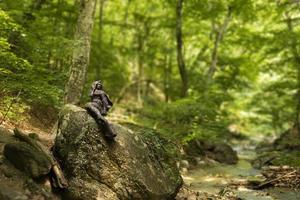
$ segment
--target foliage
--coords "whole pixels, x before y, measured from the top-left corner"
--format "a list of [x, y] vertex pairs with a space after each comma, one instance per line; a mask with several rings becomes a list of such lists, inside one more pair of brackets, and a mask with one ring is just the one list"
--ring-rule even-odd
[[[299, 113], [300, 76], [299, 41], [300, 34], [299, 21], [299, 7], [297, 2], [290, 1], [234, 0], [198, 0], [184, 1], [182, 24], [185, 63], [187, 68], [189, 89], [187, 98], [182, 99], [180, 95], [181, 81], [177, 64], [177, 54], [175, 33], [176, 27], [176, 0], [161, 1], [157, 0], [145, 1], [130, 0], [124, 1], [111, 1], [99, 0], [96, 10], [94, 27], [92, 37], [90, 61], [82, 104], [88, 99], [87, 92], [95, 79], [101, 79], [107, 92], [117, 104], [123, 104], [129, 110], [135, 111], [137, 115], [135, 120], [149, 126], [162, 128], [169, 137], [183, 141], [198, 137], [225, 138], [230, 127], [234, 127], [234, 131], [249, 134], [277, 134], [282, 132], [293, 124]], [[21, 101], [31, 109], [36, 104], [58, 108], [62, 105], [63, 92], [72, 56], [74, 30], [78, 13], [76, 2], [69, 0], [37, 1], [30, 0], [18, 1], [2, 0], [0, 4], [0, 83], [0, 94], [3, 107], [7, 107], [7, 98], [13, 97], [22, 89]], [[209, 70], [213, 68], [213, 62], [217, 65], [211, 77], [208, 76]], [[131, 109], [136, 104], [137, 109]]]

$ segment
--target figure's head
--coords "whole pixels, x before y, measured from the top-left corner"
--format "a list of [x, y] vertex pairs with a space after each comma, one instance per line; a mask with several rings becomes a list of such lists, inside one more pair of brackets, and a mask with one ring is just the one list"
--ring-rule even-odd
[[102, 83], [100, 82], [102, 81], [96, 81], [94, 82], [93, 83], [93, 88], [98, 89], [102, 89], [103, 87]]
[[101, 83], [97, 83], [96, 85], [96, 89], [102, 89], [102, 84]]

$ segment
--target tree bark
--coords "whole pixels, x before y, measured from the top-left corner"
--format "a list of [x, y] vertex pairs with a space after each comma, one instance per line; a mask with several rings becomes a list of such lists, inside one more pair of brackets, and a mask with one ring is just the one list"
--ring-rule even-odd
[[142, 86], [143, 68], [143, 57], [144, 57], [143, 53], [144, 44], [144, 40], [140, 34], [138, 36], [138, 46], [137, 51], [138, 61], [138, 65], [137, 86], [137, 100], [140, 105], [142, 101], [141, 96], [142, 90]]
[[182, 30], [182, 14], [183, 0], [179, 0], [177, 1], [176, 14], [176, 32], [177, 50], [177, 61], [180, 74], [182, 83], [181, 96], [184, 97], [187, 95], [188, 85], [188, 79], [183, 53], [183, 49]]
[[300, 56], [297, 46], [298, 40], [297, 42], [297, 37], [294, 31], [294, 28], [291, 17], [286, 13], [286, 21], [287, 27], [289, 31], [291, 34], [291, 44], [290, 48], [293, 55], [294, 61], [296, 65], [297, 77], [297, 89], [296, 96], [297, 100], [296, 109], [297, 112], [296, 112], [294, 125], [295, 127], [298, 131], [299, 134], [300, 130]]
[[[125, 9], [124, 19], [123, 20], [125, 25], [127, 24], [128, 18], [129, 10], [132, 0], [127, 0], [126, 6]], [[126, 25], [125, 27], [121, 29], [122, 36], [124, 44], [126, 43], [127, 33], [126, 34], [127, 30], [126, 31], [127, 27]]]
[[[215, 72], [216, 72], [218, 59], [218, 51], [220, 43], [221, 43], [227, 28], [231, 19], [231, 12], [232, 14], [231, 8], [228, 8], [227, 14], [222, 25], [216, 34], [215, 38], [214, 45], [211, 57], [211, 64], [209, 69], [207, 73], [207, 82], [210, 82]], [[215, 28], [214, 23], [213, 21], [213, 29]]]
[[[99, 36], [98, 41], [100, 50], [102, 53], [103, 48], [102, 41], [103, 29], [104, 25], [103, 22], [104, 8], [106, 0], [100, 0], [99, 13], [99, 31], [98, 38]], [[103, 66], [102, 59], [100, 59], [99, 62], [98, 66], [96, 66], [96, 79], [99, 80], [100, 78], [100, 71]]]
[[74, 38], [75, 42], [75, 46], [73, 50], [72, 61], [69, 74], [69, 79], [66, 85], [65, 90], [65, 95], [64, 102], [66, 103], [79, 104], [83, 91], [85, 81], [86, 73], [89, 62], [89, 58], [91, 46], [91, 36], [93, 28], [94, 19], [94, 15], [96, 0], [80, 0], [80, 8], [78, 20]]
[[[137, 100], [140, 106], [141, 104], [142, 106], [142, 97], [144, 93], [145, 89], [143, 82], [144, 76], [144, 67], [145, 51], [146, 41], [147, 41], [150, 30], [149, 29], [147, 19], [146, 19], [142, 21], [138, 21], [134, 22], [136, 23], [137, 50], [136, 55], [137, 53], [137, 63], [138, 67], [137, 72]], [[142, 28], [142, 29], [140, 28], [141, 26]]]
[[165, 98], [165, 102], [167, 103], [169, 102], [170, 94], [169, 96], [170, 82], [171, 71], [172, 63], [172, 53], [167, 54], [167, 52], [164, 59], [164, 88]]

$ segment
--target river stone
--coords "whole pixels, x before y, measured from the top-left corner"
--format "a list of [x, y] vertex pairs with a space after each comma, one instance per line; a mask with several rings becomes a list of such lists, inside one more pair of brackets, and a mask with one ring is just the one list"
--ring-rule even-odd
[[223, 143], [216, 143], [214, 148], [211, 150], [206, 151], [207, 156], [219, 162], [229, 164], [236, 164], [238, 161], [237, 152], [233, 150], [231, 146], [227, 144]]
[[33, 178], [37, 178], [47, 174], [50, 172], [51, 167], [51, 163], [49, 159], [43, 154], [35, 149], [35, 148], [24, 142], [16, 142], [12, 143], [9, 143], [4, 146], [4, 156], [17, 168]]
[[81, 199], [85, 200], [102, 199], [112, 200], [135, 199], [153, 199], [161, 200], [174, 198], [182, 184], [182, 179], [176, 165], [175, 161], [171, 159], [169, 152], [166, 151], [170, 144], [165, 140], [159, 137], [151, 130], [133, 127], [130, 128], [116, 124], [112, 124], [112, 127], [117, 134], [115, 141], [106, 140], [103, 136], [104, 134], [100, 132], [94, 119], [88, 115], [85, 110], [73, 105], [65, 105], [61, 112], [58, 123], [58, 129], [54, 149], [56, 155], [61, 162], [64, 171], [69, 183], [69, 187], [64, 196], [65, 199]]
[[230, 164], [235, 164], [239, 161], [238, 160], [237, 152], [233, 150], [231, 146], [223, 142], [218, 141], [214, 141], [204, 140], [195, 139], [190, 141], [184, 146], [185, 155], [193, 164], [197, 165], [197, 158], [199, 158], [199, 156], [206, 157], [217, 161], [221, 163]]

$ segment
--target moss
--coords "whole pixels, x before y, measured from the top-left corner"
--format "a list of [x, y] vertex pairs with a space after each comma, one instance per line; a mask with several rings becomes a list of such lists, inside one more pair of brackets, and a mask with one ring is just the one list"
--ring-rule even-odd
[[[70, 199], [96, 199], [99, 194], [107, 193], [117, 195], [119, 199], [171, 199], [176, 193], [178, 189], [182, 184], [182, 179], [178, 170], [175, 162], [166, 150], [172, 149], [173, 144], [171, 144], [156, 131], [150, 128], [127, 123], [122, 125], [111, 123], [112, 128], [118, 134], [114, 142], [106, 140], [101, 129], [100, 132], [95, 121], [84, 109], [79, 109], [75, 106], [67, 106], [60, 115], [58, 131], [54, 148], [58, 159], [60, 160], [67, 177], [69, 177], [69, 186], [68, 190]], [[104, 190], [102, 185], [108, 186]], [[90, 191], [90, 188], [95, 188], [96, 190]]]
[[272, 162], [273, 165], [280, 165], [280, 166], [284, 165], [288, 165], [294, 167], [300, 167], [300, 161], [299, 156], [300, 158], [300, 152], [298, 151], [293, 151], [289, 152], [280, 152], [278, 155]]
[[162, 136], [162, 134], [156, 130], [149, 128], [137, 125], [138, 124], [128, 123], [121, 123], [121, 125], [125, 126], [130, 129], [134, 131], [136, 134], [141, 135], [143, 136], [144, 142], [145, 142], [156, 151], [157, 154], [163, 153], [163, 154], [167, 153], [168, 154], [162, 157], [164, 157], [174, 161], [174, 160], [179, 159], [180, 155], [179, 154], [179, 150], [175, 144], [170, 140]]
[[300, 152], [298, 151], [270, 151], [272, 152], [268, 152], [260, 154], [252, 163], [252, 165], [256, 168], [260, 168], [263, 166], [270, 165], [281, 166], [286, 165], [294, 167], [300, 167], [300, 161], [299, 156], [300, 158]]
[[10, 143], [5, 145], [4, 150], [4, 154], [5, 156], [15, 167], [24, 172], [30, 176], [34, 178], [37, 178], [48, 173], [49, 173], [51, 166], [51, 162], [48, 157], [47, 157], [42, 153], [36, 150], [35, 148], [24, 142], [16, 142], [14, 143]]

